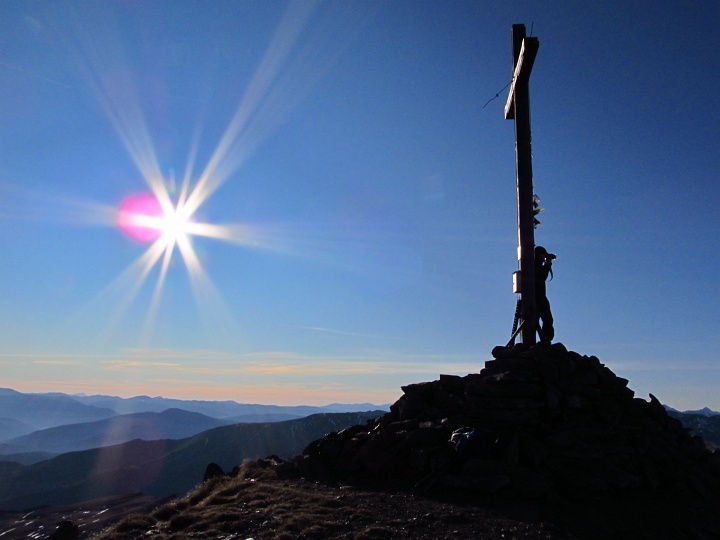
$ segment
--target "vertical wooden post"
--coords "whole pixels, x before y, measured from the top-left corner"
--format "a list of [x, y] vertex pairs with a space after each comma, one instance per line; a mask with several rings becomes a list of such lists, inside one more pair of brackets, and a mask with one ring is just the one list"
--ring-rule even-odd
[[517, 24], [512, 27], [513, 61], [513, 79], [505, 110], [505, 118], [515, 120], [517, 192], [518, 229], [518, 255], [520, 275], [520, 314], [523, 324], [520, 334], [520, 341], [525, 344], [534, 344], [536, 340], [535, 273], [534, 260], [534, 228], [532, 162], [529, 93], [529, 78], [539, 44], [537, 38], [526, 38], [525, 25]]

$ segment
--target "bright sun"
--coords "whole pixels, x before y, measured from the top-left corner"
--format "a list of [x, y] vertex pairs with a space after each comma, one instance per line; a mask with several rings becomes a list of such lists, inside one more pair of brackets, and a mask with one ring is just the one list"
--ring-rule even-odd
[[159, 270], [143, 329], [143, 335], [147, 337], [152, 331], [164, 285], [174, 255], [176, 251], [186, 267], [198, 305], [207, 315], [209, 309], [223, 306], [221, 298], [204, 270], [191, 241], [191, 237], [196, 236], [215, 239], [242, 245], [260, 246], [263, 234], [254, 227], [242, 224], [217, 224], [195, 221], [192, 216], [215, 186], [208, 187], [207, 181], [201, 179], [191, 191], [188, 187], [189, 181], [185, 180], [174, 202], [166, 186], [161, 181], [147, 182], [153, 191], [127, 197], [121, 203], [116, 215], [116, 222], [121, 231], [138, 243], [148, 244], [142, 255], [136, 259], [120, 277], [130, 279], [130, 293], [122, 302], [121, 309], [125, 310], [157, 264]]
[[182, 207], [173, 207], [169, 205], [164, 209], [156, 197], [148, 193], [127, 197], [121, 204], [118, 219], [118, 224], [122, 231], [136, 241], [144, 243], [152, 242], [162, 238], [165, 244], [174, 244], [183, 236], [190, 232], [191, 224], [189, 213]]
[[190, 221], [186, 211], [185, 213], [182, 208], [170, 208], [162, 215], [160, 225], [162, 234], [167, 240], [169, 242], [176, 242], [178, 238], [189, 232], [189, 225]]

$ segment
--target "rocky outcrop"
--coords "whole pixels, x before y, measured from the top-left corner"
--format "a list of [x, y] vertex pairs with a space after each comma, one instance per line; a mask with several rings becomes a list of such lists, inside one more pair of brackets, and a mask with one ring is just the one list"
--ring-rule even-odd
[[213, 479], [214, 478], [221, 477], [225, 475], [223, 470], [216, 462], [212, 462], [207, 465], [204, 475], [203, 479], [203, 483]]
[[49, 540], [77, 540], [80, 536], [79, 526], [68, 520], [58, 523], [57, 529], [46, 538]]
[[595, 357], [567, 351], [561, 343], [548, 346], [496, 347], [481, 373], [464, 376], [441, 375], [437, 381], [404, 386], [402, 396], [382, 418], [331, 434], [310, 444], [301, 455], [280, 466], [284, 471], [370, 485], [408, 488], [425, 491], [449, 487], [471, 493], [500, 495], [527, 500], [567, 499], [580, 495], [587, 497], [609, 497], [621, 493], [670, 492], [685, 500], [720, 500], [720, 456], [707, 450], [699, 437], [692, 437], [679, 421], [669, 416], [659, 401], [651, 394], [649, 401], [635, 397], [626, 380], [617, 376]]

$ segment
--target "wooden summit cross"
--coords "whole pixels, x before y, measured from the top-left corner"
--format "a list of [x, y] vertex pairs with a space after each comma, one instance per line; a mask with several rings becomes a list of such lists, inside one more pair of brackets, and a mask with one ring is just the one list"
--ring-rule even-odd
[[520, 310], [518, 315], [521, 320], [520, 335], [520, 343], [531, 345], [536, 342], [536, 326], [534, 246], [534, 220], [531, 141], [529, 99], [529, 79], [539, 45], [537, 38], [526, 36], [525, 25], [516, 23], [512, 28], [513, 66], [513, 78], [504, 112], [506, 119], [514, 119], [515, 125], [518, 223], [518, 263], [519, 272], [517, 276], [515, 292], [520, 294], [519, 301]]

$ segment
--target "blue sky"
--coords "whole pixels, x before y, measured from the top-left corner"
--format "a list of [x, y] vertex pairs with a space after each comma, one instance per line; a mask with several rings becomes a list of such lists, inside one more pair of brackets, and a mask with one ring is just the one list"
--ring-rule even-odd
[[[720, 22], [720, 5], [715, 1], [669, 2], [563, 2], [449, 1], [319, 2], [158, 0], [153, 2], [3, 2], [0, 6], [0, 240], [0, 364], [4, 385], [20, 390], [152, 395], [267, 403], [393, 402], [403, 384], [480, 371], [494, 346], [508, 341], [515, 304], [510, 278], [517, 267], [514, 132], [503, 111], [511, 77], [511, 24], [522, 23], [541, 43], [530, 82], [535, 190], [545, 208], [535, 241], [558, 255], [548, 293], [556, 323], [556, 340], [582, 354], [597, 356], [644, 398], [650, 392], [675, 408], [720, 407], [720, 334], [717, 330], [720, 174], [720, 38], [710, 30]], [[161, 191], [173, 205], [199, 185], [184, 252], [134, 240], [117, 225], [120, 207], [128, 197]], [[143, 274], [142, 265], [155, 252], [159, 260]]]

